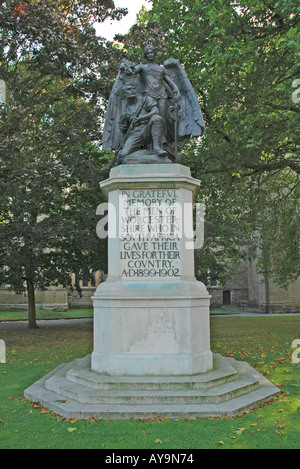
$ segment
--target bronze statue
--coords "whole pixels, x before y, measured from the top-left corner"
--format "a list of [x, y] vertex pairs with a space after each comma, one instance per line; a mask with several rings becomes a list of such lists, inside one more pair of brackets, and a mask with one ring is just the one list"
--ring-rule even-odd
[[121, 159], [140, 149], [143, 145], [152, 145], [152, 151], [157, 155], [161, 157], [166, 156], [167, 152], [163, 148], [164, 123], [158, 107], [157, 102], [148, 92], [146, 96], [142, 95], [137, 95], [135, 88], [133, 84], [128, 84], [125, 89], [125, 100], [123, 109], [123, 113], [120, 117], [119, 126], [123, 136], [118, 154], [118, 157]]
[[102, 149], [115, 151], [115, 157], [112, 164], [145, 163], [165, 163], [178, 162], [178, 141], [192, 137], [203, 136], [205, 127], [197, 97], [185, 72], [178, 60], [170, 59], [164, 62], [163, 66], [155, 63], [156, 51], [151, 44], [144, 47], [144, 56], [147, 63], [137, 65], [127, 60], [122, 62], [111, 92], [106, 113], [102, 139]]

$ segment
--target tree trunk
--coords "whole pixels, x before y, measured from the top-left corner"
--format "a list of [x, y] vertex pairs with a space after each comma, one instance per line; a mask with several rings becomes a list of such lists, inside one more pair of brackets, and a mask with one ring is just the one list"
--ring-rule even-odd
[[267, 273], [266, 272], [264, 276], [265, 290], [265, 305], [266, 303], [265, 309], [265, 313], [268, 314], [269, 314], [270, 310], [270, 288], [269, 282], [270, 282], [269, 278], [269, 274]]
[[28, 301], [28, 328], [36, 328], [38, 327], [36, 323], [36, 313], [35, 298], [35, 294], [34, 283], [29, 279], [26, 280], [27, 285]]

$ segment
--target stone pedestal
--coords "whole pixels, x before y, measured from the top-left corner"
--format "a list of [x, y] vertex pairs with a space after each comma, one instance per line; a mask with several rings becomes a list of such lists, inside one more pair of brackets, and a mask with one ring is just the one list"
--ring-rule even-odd
[[234, 415], [255, 406], [277, 394], [281, 391], [246, 363], [213, 354], [210, 350], [209, 311], [209, 296], [204, 285], [195, 279], [192, 234], [193, 211], [192, 207], [193, 195], [199, 186], [199, 182], [191, 177], [189, 169], [178, 164], [136, 165], [132, 164], [112, 168], [109, 179], [100, 185], [109, 197], [109, 270], [107, 280], [98, 287], [93, 299], [94, 305], [94, 346], [92, 355], [59, 366], [24, 391], [25, 397], [67, 418], [87, 419], [92, 417], [107, 419], [153, 418], [159, 415], [172, 418]]
[[212, 370], [212, 354], [210, 350], [209, 311], [209, 296], [205, 286], [194, 278], [194, 253], [192, 248], [193, 218], [192, 204], [194, 192], [199, 188], [199, 182], [191, 177], [189, 168], [178, 165], [132, 165], [118, 166], [111, 171], [110, 178], [100, 185], [108, 195], [109, 206], [108, 279], [99, 285], [93, 299], [94, 305], [94, 350], [92, 354], [92, 369], [98, 372], [113, 375], [191, 375]]

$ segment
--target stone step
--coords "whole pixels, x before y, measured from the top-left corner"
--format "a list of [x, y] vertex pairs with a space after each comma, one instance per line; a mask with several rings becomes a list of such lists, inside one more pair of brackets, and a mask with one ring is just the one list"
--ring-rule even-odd
[[170, 389], [175, 390], [192, 390], [209, 389], [238, 379], [238, 372], [225, 358], [218, 354], [214, 354], [214, 366], [211, 372], [188, 376], [140, 376], [111, 376], [100, 374], [91, 370], [90, 363], [90, 356], [85, 357], [77, 361], [72, 368], [66, 372], [66, 377], [69, 381], [89, 387], [97, 390], [119, 390], [121, 385], [123, 390], [166, 390]]
[[[69, 381], [70, 371], [69, 364], [62, 368], [45, 382], [45, 386], [48, 391], [52, 391], [63, 396], [67, 399], [73, 399], [81, 403], [94, 404], [101, 404], [116, 405], [120, 404], [129, 405], [136, 405], [177, 404], [220, 403], [251, 391], [258, 387], [258, 381], [248, 372], [246, 368], [235, 369], [234, 380], [206, 389], [198, 389], [182, 387], [177, 388], [178, 381], [172, 378], [167, 389], [162, 389], [152, 388], [153, 384], [150, 380], [150, 386], [146, 389], [146, 383], [143, 378], [143, 388], [136, 388], [137, 382], [142, 381], [132, 377], [131, 383], [135, 386], [129, 388], [130, 381], [126, 381], [124, 387], [124, 377], [119, 377], [118, 383], [114, 382], [112, 389], [93, 389], [83, 384], [76, 383]], [[88, 360], [82, 361], [77, 360], [76, 364], [81, 368], [89, 366]], [[187, 381], [191, 377], [185, 377], [185, 385], [191, 384]], [[171, 386], [175, 383], [175, 387]]]
[[250, 391], [257, 388], [258, 384], [256, 380], [251, 381], [239, 380], [214, 388], [212, 392], [208, 390], [203, 391], [199, 390], [186, 391], [182, 390], [146, 391], [139, 390], [125, 391], [121, 389], [118, 391], [103, 391], [95, 390], [92, 393], [90, 389], [78, 384], [75, 388], [72, 383], [61, 377], [56, 376], [49, 379], [46, 383], [46, 389], [60, 394], [68, 399], [73, 399], [81, 403], [95, 403], [112, 405], [119, 404], [124, 404], [128, 405], [135, 404], [174, 404], [178, 405], [182, 404], [213, 403], [220, 403]]
[[[212, 416], [220, 416], [225, 415], [232, 416], [251, 408], [255, 407], [279, 393], [279, 389], [255, 370], [247, 363], [224, 358], [238, 371], [239, 379], [231, 382], [231, 385], [244, 381], [244, 388], [246, 392], [239, 395], [232, 392], [230, 398], [221, 402], [216, 402], [221, 391], [224, 385], [205, 391], [215, 395], [216, 401], [212, 403], [204, 402], [190, 402], [186, 400], [182, 403], [158, 403], [148, 404], [144, 402], [139, 404], [133, 402], [129, 404], [125, 403], [119, 404], [90, 402], [84, 403], [78, 401], [78, 384], [66, 380], [66, 373], [79, 364], [79, 361], [63, 364], [25, 390], [24, 394], [25, 398], [29, 399], [66, 418], [88, 419], [92, 417], [96, 419], [124, 419], [135, 418], [139, 419], [160, 417], [165, 418], [185, 418], [193, 416], [197, 418]], [[65, 383], [69, 383], [68, 396], [61, 394], [62, 389], [65, 393]], [[56, 391], [48, 389], [51, 382], [57, 384]], [[250, 386], [247, 380], [250, 374], [252, 378]], [[89, 395], [93, 396], [93, 391], [88, 387]], [[62, 383], [64, 389], [59, 388]], [[200, 394], [205, 392], [201, 390]], [[182, 392], [178, 393], [183, 396]]]
[[273, 385], [267, 385], [243, 395], [224, 402], [220, 404], [158, 405], [117, 405], [89, 404], [81, 404], [76, 401], [63, 399], [62, 396], [50, 391], [46, 391], [40, 380], [40, 385], [36, 383], [25, 391], [25, 397], [31, 401], [36, 402], [61, 416], [65, 418], [87, 419], [91, 418], [100, 419], [147, 419], [160, 417], [173, 419], [194, 417], [199, 418], [208, 417], [233, 416], [246, 410], [257, 406], [279, 393], [281, 391]]

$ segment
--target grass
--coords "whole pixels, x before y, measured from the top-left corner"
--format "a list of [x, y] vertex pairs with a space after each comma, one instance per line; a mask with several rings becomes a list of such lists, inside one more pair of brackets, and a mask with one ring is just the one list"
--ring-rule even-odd
[[7, 362], [0, 365], [0, 449], [37, 449], [41, 448], [58, 449], [151, 449], [155, 450], [172, 449], [196, 449], [200, 448], [241, 449], [300, 449], [300, 364], [292, 363], [291, 355], [293, 351], [291, 345], [294, 339], [300, 339], [300, 316], [259, 317], [211, 317], [211, 349], [215, 352], [248, 362], [282, 389], [282, 394], [268, 403], [233, 418], [211, 418], [167, 419], [112, 421], [84, 421], [63, 419], [46, 409], [36, 406], [23, 398], [23, 390], [64, 361], [84, 356], [92, 351], [92, 323], [71, 324], [67, 321], [61, 325], [55, 326], [48, 324], [35, 330], [24, 328], [0, 330], [0, 338], [5, 341], [7, 350]]
[[222, 315], [226, 315], [231, 314], [229, 315], [235, 314], [239, 314], [232, 310], [233, 311], [222, 309], [224, 308], [214, 308], [210, 309], [210, 314], [212, 314], [217, 315], [215, 314]]
[[[71, 309], [65, 312], [46, 310], [36, 310], [36, 316], [37, 320], [61, 319], [80, 318], [93, 317], [93, 308], [88, 309]], [[0, 321], [5, 321], [28, 320], [28, 311], [0, 311]], [[212, 314], [224, 315], [229, 314], [233, 314], [221, 308], [215, 308], [211, 310]]]
[[[93, 309], [71, 309], [65, 312], [45, 310], [36, 310], [36, 317], [38, 320], [57, 319], [62, 319], [77, 318], [82, 317], [84, 318], [89, 317], [93, 317]], [[0, 321], [21, 320], [28, 320], [28, 311], [0, 311]]]

